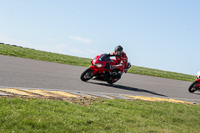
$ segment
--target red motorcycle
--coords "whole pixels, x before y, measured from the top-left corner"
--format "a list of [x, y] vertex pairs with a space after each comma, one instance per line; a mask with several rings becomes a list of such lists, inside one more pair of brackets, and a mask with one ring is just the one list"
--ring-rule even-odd
[[[108, 54], [103, 54], [95, 57], [91, 62], [92, 65], [82, 73], [80, 78], [81, 78], [82, 81], [87, 81], [93, 78], [97, 80], [105, 81], [110, 84], [112, 84], [116, 82], [120, 79], [121, 75], [121, 73], [119, 76], [119, 70], [117, 69], [110, 70], [112, 69], [110, 69], [112, 65], [116, 65], [117, 63], [118, 62], [114, 59], [111, 59]], [[129, 62], [126, 71], [131, 67], [130, 63]]]
[[196, 92], [194, 91], [200, 90], [200, 71], [199, 71], [196, 76], [197, 77], [196, 81], [193, 82], [189, 87], [188, 91], [191, 93]]

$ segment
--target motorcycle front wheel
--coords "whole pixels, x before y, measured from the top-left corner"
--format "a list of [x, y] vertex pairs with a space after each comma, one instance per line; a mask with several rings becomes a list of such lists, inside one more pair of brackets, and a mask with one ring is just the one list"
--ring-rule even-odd
[[86, 81], [90, 80], [93, 76], [92, 70], [89, 68], [87, 69], [82, 73], [80, 78], [81, 78], [82, 81]]
[[199, 89], [195, 87], [198, 85], [198, 82], [196, 81], [192, 83], [189, 87], [188, 91], [191, 93], [195, 92], [195, 91]]

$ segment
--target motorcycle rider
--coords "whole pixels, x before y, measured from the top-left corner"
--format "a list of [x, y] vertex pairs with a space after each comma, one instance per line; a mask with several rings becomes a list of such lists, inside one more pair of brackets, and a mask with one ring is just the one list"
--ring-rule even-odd
[[128, 63], [128, 59], [125, 52], [123, 51], [123, 47], [119, 45], [117, 46], [116, 46], [113, 53], [110, 53], [107, 55], [111, 56], [115, 56], [117, 63], [116, 65], [112, 65], [110, 69], [113, 70], [117, 70], [118, 72], [118, 76], [117, 74], [118, 79], [120, 79], [122, 75], [122, 73], [126, 72], [124, 73], [128, 72], [126, 71], [132, 66], [130, 65], [132, 64]]

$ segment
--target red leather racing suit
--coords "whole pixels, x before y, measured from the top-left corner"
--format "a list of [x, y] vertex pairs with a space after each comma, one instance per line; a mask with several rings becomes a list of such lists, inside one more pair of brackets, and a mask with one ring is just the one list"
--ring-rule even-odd
[[109, 53], [109, 56], [115, 56], [116, 57], [117, 65], [116, 63], [116, 68], [114, 69], [119, 69], [119, 71], [123, 73], [124, 72], [125, 72], [127, 67], [128, 59], [125, 52], [123, 52], [120, 56], [116, 56], [114, 51], [113, 53]]

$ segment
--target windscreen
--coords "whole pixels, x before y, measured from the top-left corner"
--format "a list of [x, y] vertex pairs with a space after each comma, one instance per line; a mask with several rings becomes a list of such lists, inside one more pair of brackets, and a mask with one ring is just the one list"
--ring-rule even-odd
[[103, 54], [99, 59], [99, 61], [111, 61], [110, 56], [109, 58], [108, 54]]

